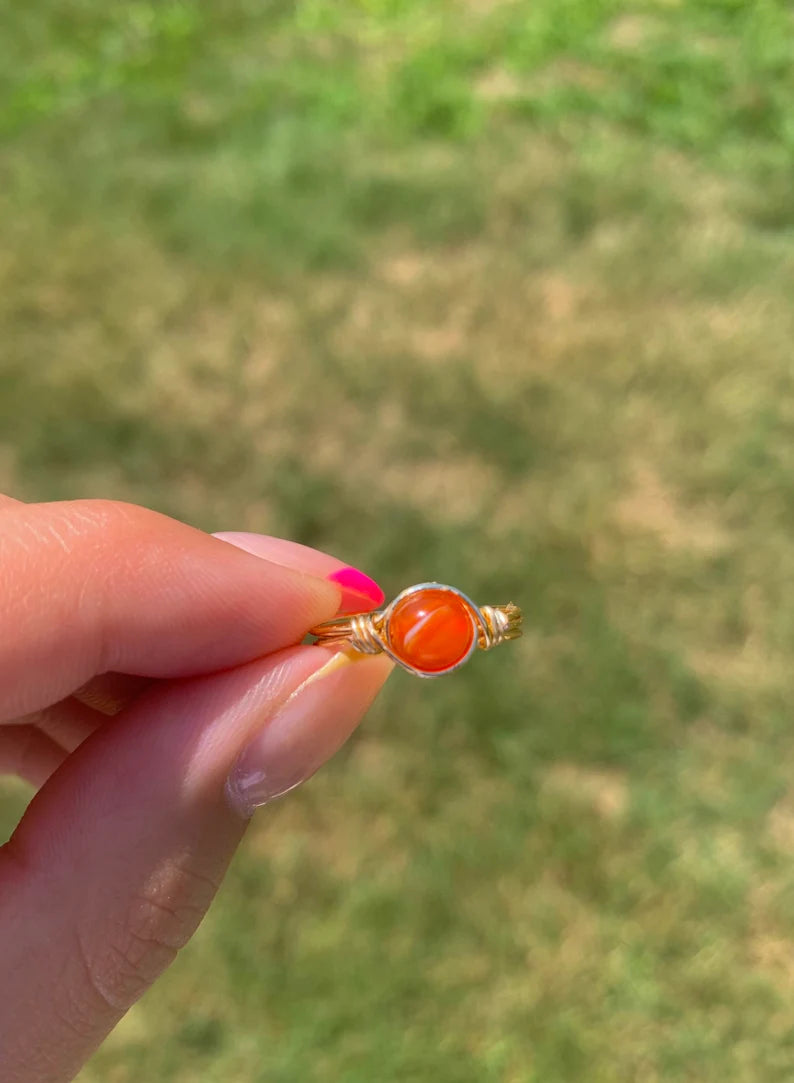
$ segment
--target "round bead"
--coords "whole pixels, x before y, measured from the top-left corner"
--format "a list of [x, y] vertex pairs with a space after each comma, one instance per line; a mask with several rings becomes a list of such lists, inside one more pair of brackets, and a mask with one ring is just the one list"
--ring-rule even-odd
[[394, 605], [388, 620], [388, 636], [390, 647], [399, 658], [413, 668], [427, 674], [441, 673], [453, 667], [468, 656], [476, 636], [476, 629], [469, 604], [453, 591], [436, 588], [424, 588], [408, 595]]

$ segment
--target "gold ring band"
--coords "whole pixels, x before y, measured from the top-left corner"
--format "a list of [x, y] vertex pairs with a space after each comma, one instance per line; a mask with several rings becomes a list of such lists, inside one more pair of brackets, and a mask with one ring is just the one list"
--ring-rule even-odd
[[319, 644], [343, 643], [364, 654], [383, 653], [410, 672], [423, 677], [440, 676], [453, 671], [465, 663], [477, 649], [487, 650], [521, 635], [522, 613], [515, 604], [478, 606], [457, 588], [434, 582], [416, 584], [401, 592], [385, 608], [333, 619], [317, 626], [309, 631]]

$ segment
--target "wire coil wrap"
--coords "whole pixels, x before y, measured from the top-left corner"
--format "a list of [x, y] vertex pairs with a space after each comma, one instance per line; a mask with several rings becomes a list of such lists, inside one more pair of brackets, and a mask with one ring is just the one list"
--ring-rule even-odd
[[347, 637], [351, 646], [362, 653], [369, 654], [378, 654], [384, 651], [385, 645], [377, 627], [377, 618], [381, 615], [377, 613], [365, 613], [355, 615], [350, 618], [350, 630]]
[[[522, 614], [515, 604], [478, 606], [462, 592], [452, 587], [436, 583], [422, 583], [406, 589], [398, 595], [383, 609], [341, 617], [325, 622], [311, 630], [318, 643], [334, 645], [341, 642], [354, 650], [367, 655], [384, 653], [406, 669], [419, 676], [437, 676], [451, 671], [464, 662], [476, 648], [488, 650], [521, 635]], [[406, 657], [405, 646], [393, 634], [390, 624], [399, 607], [423, 591], [437, 594], [445, 592], [454, 597], [458, 611], [464, 610], [474, 627], [475, 637], [460, 657], [452, 657], [449, 665], [437, 670], [428, 665], [418, 664]]]
[[504, 606], [489, 606], [475, 607], [479, 628], [479, 646], [485, 650], [493, 648], [510, 639], [518, 638], [521, 634], [521, 617], [520, 610], [512, 602]]

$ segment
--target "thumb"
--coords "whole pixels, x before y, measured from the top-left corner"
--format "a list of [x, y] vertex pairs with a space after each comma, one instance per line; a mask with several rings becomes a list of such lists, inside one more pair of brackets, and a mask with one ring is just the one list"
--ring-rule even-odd
[[154, 689], [80, 747], [35, 797], [14, 836], [0, 851], [0, 970], [5, 978], [0, 996], [0, 1036], [5, 1083], [53, 1083], [71, 1079], [97, 1045], [189, 939], [209, 905], [246, 825], [245, 817], [253, 807], [295, 786], [337, 750], [358, 722], [389, 672], [389, 661], [305, 645], [289, 649], [226, 672], [179, 681]]

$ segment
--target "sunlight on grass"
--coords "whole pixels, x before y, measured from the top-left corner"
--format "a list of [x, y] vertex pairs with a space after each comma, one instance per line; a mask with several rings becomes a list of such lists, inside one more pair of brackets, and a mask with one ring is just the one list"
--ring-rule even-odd
[[[146, 503], [208, 529], [265, 530], [323, 547], [376, 575], [388, 592], [435, 577], [484, 600], [515, 600], [527, 611], [526, 638], [431, 687], [399, 673], [355, 740], [319, 778], [257, 820], [200, 935], [85, 1069], [84, 1083], [140, 1081], [538, 1083], [682, 1080], [783, 1083], [794, 1067], [791, 664], [794, 618], [791, 351], [794, 329], [792, 14], [784, 2], [605, 3], [355, 2], [101, 5], [75, 2], [6, 12], [0, 46], [3, 190], [0, 194], [0, 483], [28, 500], [104, 494]], [[2, 820], [10, 830], [23, 797], [3, 793]]]

